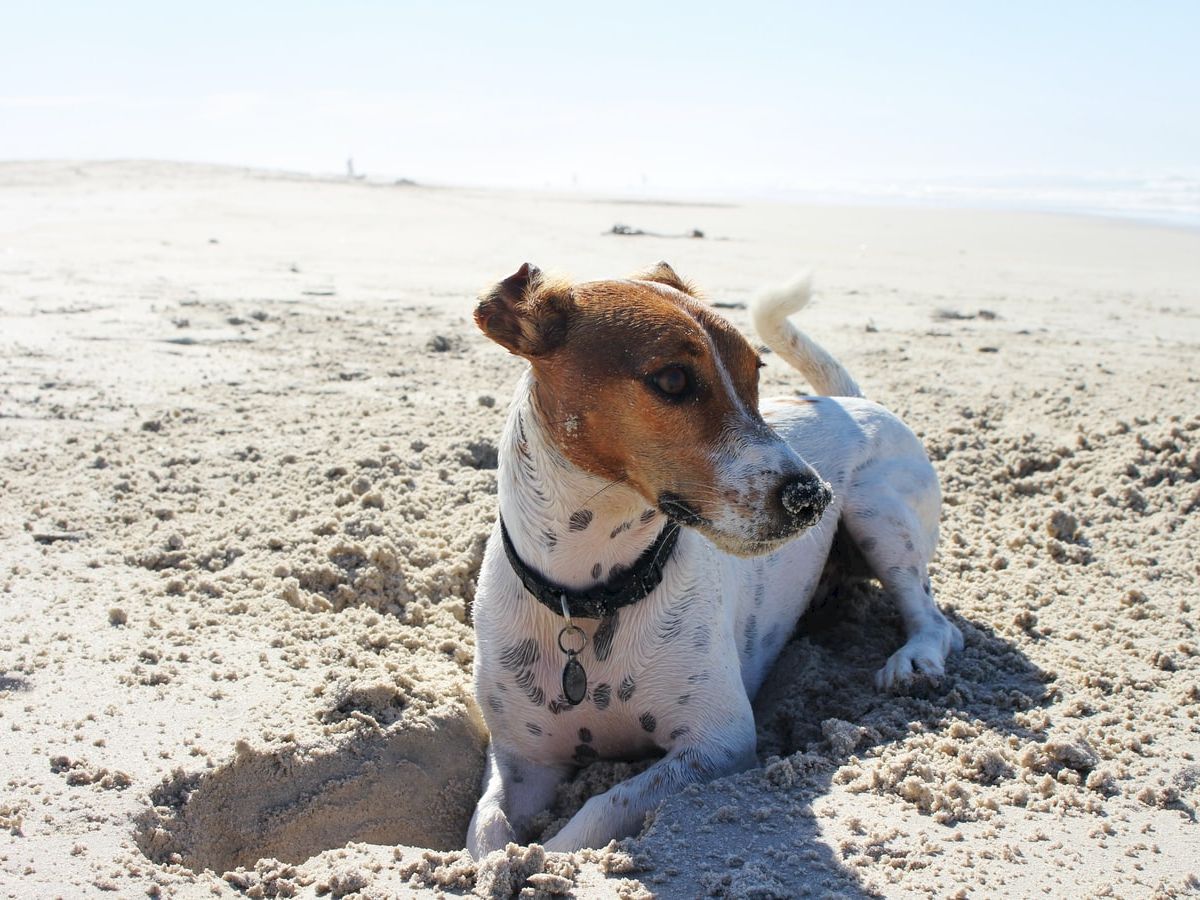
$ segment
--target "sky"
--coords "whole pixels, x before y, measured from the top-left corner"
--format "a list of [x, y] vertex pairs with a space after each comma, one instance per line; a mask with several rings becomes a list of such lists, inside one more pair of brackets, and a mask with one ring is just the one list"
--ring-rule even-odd
[[152, 158], [227, 163], [318, 172], [343, 172], [351, 155], [359, 172], [431, 183], [709, 193], [810, 189], [857, 183], [959, 179], [1200, 178], [1200, 5], [1196, 2], [825, 2], [628, 3], [416, 2], [68, 2], [61, 0], [0, 0], [0, 159]]

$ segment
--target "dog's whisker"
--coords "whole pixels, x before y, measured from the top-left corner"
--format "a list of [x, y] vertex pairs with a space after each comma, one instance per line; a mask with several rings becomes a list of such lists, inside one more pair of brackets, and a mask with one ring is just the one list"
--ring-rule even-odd
[[623, 475], [621, 478], [613, 480], [585, 499], [582, 505], [585, 506], [601, 494], [613, 487], [628, 480], [628, 475]]

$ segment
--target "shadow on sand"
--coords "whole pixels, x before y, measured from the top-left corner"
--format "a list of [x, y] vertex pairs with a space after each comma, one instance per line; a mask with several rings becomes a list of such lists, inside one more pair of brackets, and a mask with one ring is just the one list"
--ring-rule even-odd
[[[633, 842], [632, 852], [655, 861], [654, 871], [639, 875], [661, 897], [725, 896], [729, 897], [874, 896], [823, 834], [811, 805], [830, 791], [835, 773], [854, 756], [867, 758], [916, 732], [944, 733], [952, 720], [961, 719], [1000, 735], [1038, 741], [1042, 738], [1019, 725], [1016, 714], [1048, 704], [1057, 694], [1051, 678], [1016, 648], [988, 628], [951, 615], [966, 639], [966, 649], [949, 660], [946, 676], [938, 681], [919, 679], [897, 694], [878, 693], [872, 686], [873, 673], [902, 642], [901, 624], [894, 604], [876, 584], [867, 583], [844, 589], [805, 616], [755, 702], [761, 768], [666, 801], [648, 830]], [[689, 864], [672, 866], [671, 859], [689, 859]]]

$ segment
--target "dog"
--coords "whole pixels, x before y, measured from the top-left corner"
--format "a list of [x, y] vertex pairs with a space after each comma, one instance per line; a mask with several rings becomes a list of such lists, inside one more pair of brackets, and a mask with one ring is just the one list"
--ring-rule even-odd
[[662, 756], [644, 771], [591, 798], [544, 846], [552, 852], [599, 846], [639, 831], [648, 812], [684, 786], [748, 769], [757, 763], [752, 701], [820, 582], [836, 536], [897, 601], [908, 638], [876, 674], [877, 688], [889, 689], [918, 673], [940, 676], [948, 653], [962, 648], [962, 634], [934, 605], [927, 569], [937, 538], [941, 497], [936, 475], [918, 438], [894, 415], [867, 399], [839, 362], [787, 321], [810, 297], [807, 279], [761, 296], [752, 307], [755, 326], [765, 344], [804, 376], [818, 395], [758, 402], [758, 374], [764, 362], [752, 345], [664, 262], [631, 279], [575, 283], [546, 276], [529, 264], [481, 295], [473, 317], [484, 335], [530, 363], [517, 388], [499, 447], [498, 522], [487, 544], [474, 603], [476, 697], [491, 735], [482, 795], [470, 823], [466, 847], [475, 858], [527, 839], [531, 820], [550, 805], [558, 785], [578, 768], [598, 759]]

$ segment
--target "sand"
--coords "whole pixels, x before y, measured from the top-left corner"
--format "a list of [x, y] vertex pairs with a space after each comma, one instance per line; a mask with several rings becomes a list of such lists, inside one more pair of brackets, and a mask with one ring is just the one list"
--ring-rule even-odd
[[[492, 896], [666, 897], [1187, 895], [1200, 891], [1200, 590], [1200, 233], [1076, 218], [947, 210], [647, 203], [338, 181], [212, 167], [137, 163], [5, 163], [0, 165], [0, 888], [3, 896]], [[805, 617], [757, 702], [760, 767], [670, 798], [636, 838], [570, 857], [515, 846], [476, 865], [459, 848], [478, 787], [486, 735], [470, 694], [472, 588], [495, 509], [495, 443], [521, 363], [482, 338], [469, 320], [475, 292], [527, 261], [580, 278], [622, 276], [663, 258], [703, 288], [743, 330], [753, 291], [811, 266], [819, 292], [803, 326], [844, 361], [867, 393], [901, 413], [927, 443], [946, 493], [942, 540], [932, 573], [936, 595], [967, 638], [943, 679], [881, 696], [870, 675], [901, 641], [895, 609], [874, 585], [845, 590]], [[540, 823], [547, 835], [588, 796], [637, 767], [597, 763], [568, 785]], [[764, 372], [764, 394], [802, 393], [800, 378], [774, 360]], [[614, 223], [656, 235], [612, 235]]]

